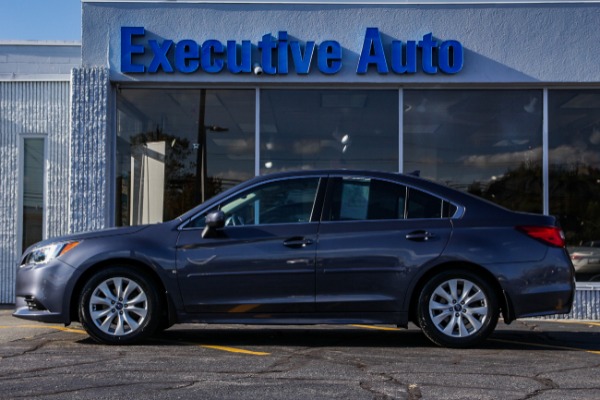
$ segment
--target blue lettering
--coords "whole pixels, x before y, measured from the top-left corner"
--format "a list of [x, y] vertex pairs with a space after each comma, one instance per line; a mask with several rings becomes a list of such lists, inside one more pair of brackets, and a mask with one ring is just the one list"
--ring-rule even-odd
[[438, 47], [438, 42], [435, 40], [433, 40], [432, 33], [429, 33], [423, 36], [423, 40], [419, 41], [419, 46], [422, 50], [422, 68], [425, 73], [430, 74], [435, 74], [438, 72], [438, 68], [433, 65], [433, 49]]
[[[417, 45], [415, 41], [408, 41], [405, 47], [401, 41], [392, 41], [392, 54], [391, 63], [392, 71], [397, 74], [416, 73], [417, 69]], [[405, 49], [405, 52], [402, 50]]]
[[220, 41], [214, 40], [207, 40], [202, 44], [201, 53], [201, 62], [203, 70], [209, 73], [216, 73], [221, 72], [224, 66], [224, 61], [215, 57], [214, 55], [223, 54], [225, 50], [223, 45]]
[[387, 74], [389, 70], [388, 69], [387, 63], [380, 34], [378, 28], [367, 28], [364, 42], [358, 64], [357, 69], [357, 74], [363, 74], [367, 73], [369, 65], [373, 64], [377, 67], [377, 72], [381, 74]]
[[173, 73], [173, 68], [168, 59], [167, 54], [169, 50], [173, 44], [173, 40], [165, 40], [160, 46], [156, 40], [149, 40], [148, 42], [154, 54], [154, 57], [150, 64], [148, 68], [148, 72], [153, 73], [157, 72], [159, 67], [162, 67], [163, 71], [169, 73]]
[[179, 71], [185, 73], [192, 73], [198, 70], [200, 64], [199, 59], [199, 46], [195, 41], [191, 40], [183, 40], [178, 42], [175, 48], [175, 68]]
[[261, 66], [264, 73], [273, 75], [277, 73], [277, 69], [272, 65], [272, 50], [277, 47], [277, 43], [271, 40], [271, 34], [266, 34], [262, 36], [262, 40], [258, 42], [258, 47], [261, 52]]
[[132, 64], [132, 56], [135, 54], [144, 54], [145, 50], [143, 45], [134, 45], [132, 42], [133, 36], [145, 36], [145, 29], [142, 27], [121, 27], [121, 71], [124, 73], [142, 73], [146, 71], [144, 65], [136, 64]]
[[296, 68], [297, 74], [304, 75], [309, 73], [313, 55], [315, 47], [315, 42], [313, 41], [307, 42], [305, 48], [304, 55], [302, 55], [302, 51], [299, 42], [295, 41], [290, 43], [290, 45], [293, 61]]
[[238, 63], [238, 53], [237, 49], [238, 47], [236, 41], [227, 41], [227, 65], [229, 72], [236, 74], [241, 72], [250, 73], [251, 71], [251, 55], [252, 45], [250, 41], [244, 39], [241, 46], [241, 63]]
[[[342, 48], [339, 42], [332, 40], [326, 40], [318, 44], [314, 41], [301, 42], [290, 37], [287, 31], [279, 31], [276, 37], [266, 33], [257, 43], [259, 59], [253, 59], [253, 45], [250, 40], [221, 42], [215, 39], [207, 40], [202, 44], [190, 39], [185, 39], [176, 43], [171, 40], [160, 41], [152, 39], [145, 39], [145, 27], [121, 27], [121, 73], [156, 73], [161, 70], [167, 73], [177, 72], [187, 74], [203, 71], [210, 73], [220, 73], [227, 67], [228, 73], [237, 74], [264, 73], [270, 75], [286, 75], [294, 71], [299, 75], [306, 75], [311, 72], [313, 57], [317, 57], [317, 65], [320, 72], [327, 75], [339, 73], [343, 67]], [[410, 40], [406, 41], [392, 40], [390, 45], [384, 43], [379, 29], [375, 27], [367, 27], [356, 70], [356, 74], [366, 74], [375, 69], [380, 74], [415, 74], [420, 70], [426, 74], [455, 74], [463, 70], [464, 62], [464, 48], [458, 40], [437, 41], [431, 32], [426, 34], [418, 41]], [[141, 62], [150, 59], [147, 64]]]
[[288, 64], [288, 53], [287, 49], [288, 43], [288, 36], [286, 31], [280, 31], [278, 34], [278, 64], [277, 69], [279, 74], [284, 74], [284, 75], [288, 74], [289, 69]]
[[462, 70], [464, 61], [463, 48], [461, 43], [454, 40], [445, 41], [440, 45], [439, 54], [439, 67], [444, 73], [449, 74], [456, 74]]
[[325, 74], [334, 74], [340, 71], [342, 67], [342, 49], [340, 45], [337, 41], [323, 41], [318, 48], [318, 67], [320, 71]]

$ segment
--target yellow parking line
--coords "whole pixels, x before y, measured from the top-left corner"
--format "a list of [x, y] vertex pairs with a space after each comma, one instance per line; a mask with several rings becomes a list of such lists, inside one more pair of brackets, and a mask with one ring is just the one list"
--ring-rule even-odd
[[397, 331], [402, 330], [399, 328], [387, 327], [375, 326], [369, 325], [353, 324], [349, 325], [349, 326], [367, 329], [379, 330], [386, 331]]
[[543, 320], [543, 322], [562, 323], [567, 324], [582, 325], [586, 325], [599, 326], [600, 328], [600, 322], [596, 321], [585, 321], [565, 320]]
[[68, 328], [68, 327], [52, 325], [15, 325], [11, 326], [0, 326], [0, 329], [12, 329], [17, 328], [40, 329], [51, 329], [66, 332], [84, 334], [88, 334], [84, 330], [80, 329]]
[[211, 349], [224, 351], [234, 353], [238, 353], [250, 355], [263, 356], [270, 355], [270, 353], [262, 352], [257, 352], [243, 349], [224, 346], [214, 345], [201, 344], [200, 347]]
[[[14, 325], [12, 326], [0, 326], [0, 329], [22, 328], [43, 329], [51, 329], [66, 332], [77, 333], [82, 334], [86, 334], [85, 330], [79, 329], [75, 329], [61, 326], [51, 325]], [[202, 344], [200, 347], [211, 349], [224, 351], [233, 353], [237, 353], [250, 355], [263, 356], [270, 355], [270, 353], [262, 352], [257, 352], [238, 348], [223, 346]], [[194, 343], [188, 343], [186, 344], [198, 345]]]
[[538, 347], [557, 349], [562, 350], [581, 351], [589, 353], [594, 354], [600, 355], [600, 351], [596, 350], [590, 350], [579, 348], [565, 346], [561, 346], [545, 344], [525, 342], [511, 340], [495, 339], [488, 339], [491, 341], [499, 342], [503, 343], [514, 344], [524, 345]]

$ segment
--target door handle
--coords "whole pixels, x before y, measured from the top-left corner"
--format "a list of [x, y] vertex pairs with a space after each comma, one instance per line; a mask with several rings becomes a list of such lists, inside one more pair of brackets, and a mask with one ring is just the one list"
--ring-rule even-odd
[[283, 242], [284, 246], [292, 248], [303, 248], [314, 243], [314, 241], [310, 239], [302, 237], [295, 237], [288, 239]]
[[427, 241], [435, 237], [435, 234], [426, 231], [420, 230], [416, 231], [414, 231], [409, 233], [406, 235], [406, 239], [409, 240], [419, 242]]

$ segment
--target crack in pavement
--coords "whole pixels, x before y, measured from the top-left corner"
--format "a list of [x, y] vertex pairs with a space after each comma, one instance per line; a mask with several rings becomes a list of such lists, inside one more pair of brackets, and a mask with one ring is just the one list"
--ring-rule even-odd
[[[147, 382], [142, 381], [140, 382], [130, 382], [114, 384], [89, 386], [55, 391], [51, 392], [46, 391], [46, 392], [37, 394], [29, 393], [22, 395], [14, 395], [11, 397], [15, 399], [26, 398], [32, 398], [52, 396], [60, 396], [68, 394], [93, 390], [104, 389], [127, 387], [131, 388], [132, 386], [141, 385], [146, 385]], [[153, 388], [149, 390], [176, 390], [181, 388], [193, 386], [196, 382], [192, 382], [183, 384], [179, 383], [175, 386], [171, 388], [158, 388], [160, 389]], [[171, 385], [175, 382], [163, 382], [153, 381], [152, 385]]]

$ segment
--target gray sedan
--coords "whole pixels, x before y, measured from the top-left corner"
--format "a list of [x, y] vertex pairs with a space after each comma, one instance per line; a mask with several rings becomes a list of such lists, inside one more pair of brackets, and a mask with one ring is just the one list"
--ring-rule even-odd
[[570, 312], [574, 291], [574, 268], [565, 249], [564, 237], [554, 217], [513, 212], [467, 194], [414, 176], [377, 172], [334, 170], [281, 173], [258, 177], [221, 194], [176, 219], [160, 224], [106, 230], [46, 240], [26, 250], [18, 268], [15, 317], [66, 324], [79, 320], [90, 336], [101, 343], [122, 344], [137, 342], [178, 322], [257, 324], [391, 324], [406, 328], [409, 321], [415, 322], [434, 343], [452, 348], [479, 345], [494, 329], [501, 314], [506, 324], [518, 318]]

